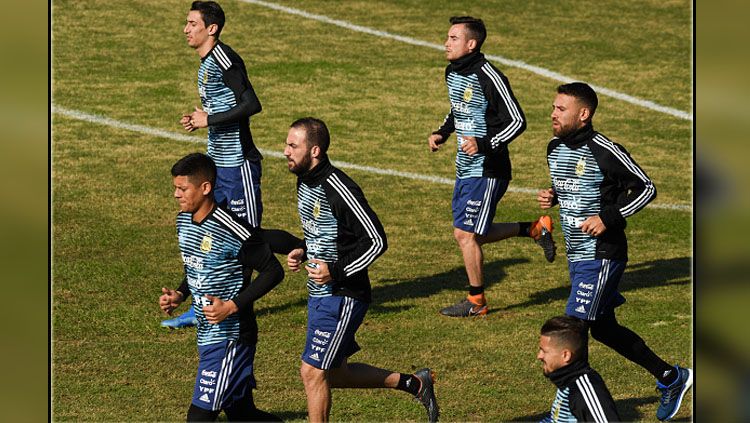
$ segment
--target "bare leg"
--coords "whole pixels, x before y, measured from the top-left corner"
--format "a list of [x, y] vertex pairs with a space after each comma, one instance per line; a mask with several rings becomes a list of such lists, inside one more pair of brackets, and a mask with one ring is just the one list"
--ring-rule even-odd
[[308, 414], [308, 418], [311, 423], [324, 422], [328, 422], [331, 405], [331, 396], [330, 385], [326, 371], [316, 368], [302, 361], [300, 372], [304, 385], [307, 398]]
[[461, 250], [469, 283], [471, 286], [478, 287], [483, 285], [482, 265], [483, 261], [483, 253], [480, 245], [477, 241], [477, 236], [472, 232], [468, 232], [454, 227], [454, 236]]

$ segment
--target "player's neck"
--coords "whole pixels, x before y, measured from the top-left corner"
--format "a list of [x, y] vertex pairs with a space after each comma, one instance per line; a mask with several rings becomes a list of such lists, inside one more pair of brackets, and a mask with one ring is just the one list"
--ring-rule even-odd
[[196, 51], [199, 55], [201, 59], [205, 58], [213, 48], [218, 42], [218, 40], [212, 37], [209, 37], [206, 42], [196, 48]]
[[209, 214], [210, 214], [214, 207], [214, 200], [207, 200], [203, 202], [199, 208], [192, 214], [192, 221], [195, 223], [202, 223]]

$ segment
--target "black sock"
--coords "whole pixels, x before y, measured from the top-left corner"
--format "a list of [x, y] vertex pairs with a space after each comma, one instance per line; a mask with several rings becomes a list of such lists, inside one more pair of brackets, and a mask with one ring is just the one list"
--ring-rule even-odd
[[669, 386], [676, 381], [678, 376], [678, 372], [676, 372], [674, 367], [671, 368], [671, 369], [662, 373], [661, 377], [657, 377], [657, 378], [661, 384], [665, 386]]
[[476, 286], [470, 286], [469, 289], [469, 295], [472, 296], [479, 295], [483, 293], [484, 293], [484, 286], [474, 287]]
[[518, 236], [521, 237], [530, 237], [530, 233], [531, 223], [533, 222], [518, 222], [518, 223], [520, 227]]
[[421, 381], [413, 375], [405, 374], [401, 373], [399, 382], [396, 389], [404, 391], [416, 396], [420, 388]]

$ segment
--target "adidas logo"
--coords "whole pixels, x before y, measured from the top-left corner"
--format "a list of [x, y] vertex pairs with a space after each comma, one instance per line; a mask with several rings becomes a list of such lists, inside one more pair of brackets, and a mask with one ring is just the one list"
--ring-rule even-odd
[[205, 394], [199, 398], [199, 400], [208, 403], [210, 403], [210, 400], [207, 393]]
[[574, 310], [579, 313], [583, 313], [585, 314], [587, 312], [584, 306], [582, 305], [581, 305]]
[[468, 226], [473, 226], [474, 224], [473, 220], [471, 219], [467, 219], [469, 220], [466, 220], [462, 223]]
[[308, 357], [312, 359], [314, 360], [319, 361], [320, 361], [320, 359], [318, 354], [317, 352], [313, 354]]

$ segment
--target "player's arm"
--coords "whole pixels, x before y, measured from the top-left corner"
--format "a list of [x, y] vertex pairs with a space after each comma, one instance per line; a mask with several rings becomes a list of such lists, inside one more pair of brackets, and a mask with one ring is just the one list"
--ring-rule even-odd
[[[283, 268], [274, 255], [269, 244], [263, 240], [263, 237], [258, 234], [255, 234], [244, 241], [239, 254], [239, 259], [242, 264], [244, 281], [243, 288], [236, 297], [232, 299], [240, 311], [247, 307], [252, 303], [267, 293], [276, 286], [283, 280], [284, 274]], [[258, 274], [251, 282], [251, 278], [253, 270], [257, 270]]]
[[223, 81], [234, 93], [238, 103], [232, 108], [226, 111], [212, 114], [208, 116], [208, 124], [209, 126], [222, 124], [239, 121], [261, 112], [262, 108], [261, 104], [251, 84], [245, 76], [244, 72], [238, 64], [233, 64], [231, 67], [223, 72]]
[[641, 210], [656, 197], [656, 189], [650, 178], [630, 156], [628, 152], [620, 145], [612, 143], [595, 143], [591, 144], [592, 151], [605, 178], [617, 186], [617, 189], [620, 193], [613, 204], [604, 205], [599, 213], [602, 223], [608, 228], [626, 228], [626, 219]]
[[[454, 115], [451, 106], [451, 109], [440, 126], [436, 131], [432, 132], [430, 137], [428, 138], [428, 142], [432, 151], [436, 151], [440, 145], [446, 142], [451, 134], [455, 131]], [[446, 82], [449, 72], [446, 66], [445, 75]]]
[[327, 181], [324, 187], [329, 194], [329, 200], [334, 215], [340, 224], [356, 241], [353, 247], [341, 253], [335, 263], [327, 263], [332, 280], [341, 280], [365, 269], [387, 250], [387, 239], [382, 225], [377, 216], [367, 202], [361, 190], [356, 184], [345, 178], [340, 178], [335, 172]]
[[478, 74], [484, 95], [488, 102], [488, 106], [485, 116], [487, 127], [487, 132], [485, 136], [477, 138], [477, 146], [479, 153], [486, 154], [505, 148], [512, 141], [526, 130], [526, 121], [524, 113], [513, 93], [508, 79], [487, 63]]

